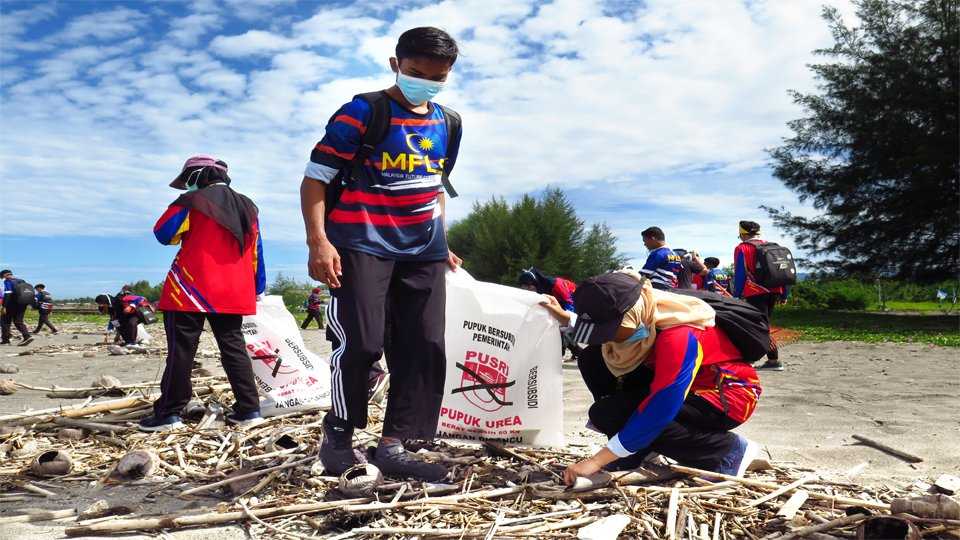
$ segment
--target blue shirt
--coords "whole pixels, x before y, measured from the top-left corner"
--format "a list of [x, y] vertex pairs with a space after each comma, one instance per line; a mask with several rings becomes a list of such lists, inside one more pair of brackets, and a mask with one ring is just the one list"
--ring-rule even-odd
[[[448, 250], [439, 201], [442, 186], [441, 175], [447, 156], [447, 130], [442, 110], [430, 102], [426, 114], [413, 113], [390, 98], [391, 124], [385, 139], [375, 147], [370, 157], [362, 166], [363, 171], [347, 182], [339, 199], [326, 218], [325, 227], [328, 238], [335, 247], [358, 251], [394, 260], [438, 261], [447, 259]], [[371, 116], [371, 107], [367, 101], [358, 97], [343, 106], [328, 123], [324, 138], [314, 147], [304, 176], [329, 183], [343, 167], [347, 166], [359, 147], [362, 135]]]
[[716, 292], [717, 286], [721, 287], [729, 292], [730, 286], [730, 277], [721, 269], [719, 268], [709, 269], [704, 281], [704, 288], [709, 291]]
[[669, 248], [665, 246], [651, 251], [646, 262], [640, 272], [651, 280], [651, 283], [659, 288], [676, 288], [682, 267], [681, 258], [677, 255]]

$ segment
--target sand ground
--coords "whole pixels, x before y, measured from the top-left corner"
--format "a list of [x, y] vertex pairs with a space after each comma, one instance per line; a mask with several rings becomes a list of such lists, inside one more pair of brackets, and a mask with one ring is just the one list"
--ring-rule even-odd
[[[929, 480], [943, 473], [960, 474], [960, 350], [911, 344], [868, 344], [848, 342], [800, 343], [786, 346], [781, 353], [788, 369], [783, 372], [761, 372], [764, 392], [755, 416], [738, 431], [762, 444], [773, 461], [787, 461], [825, 473], [840, 474], [862, 463], [868, 464], [856, 480], [867, 483], [908, 484], [919, 479]], [[52, 344], [64, 348], [55, 354], [18, 355], [23, 348], [0, 346], [0, 364], [15, 364], [21, 370], [15, 375], [3, 375], [34, 386], [88, 386], [98, 375], [111, 374], [127, 384], [158, 379], [162, 370], [162, 354], [109, 356], [101, 343], [103, 335], [88, 324], [66, 324], [59, 336], [42, 335], [29, 349], [49, 350]], [[0, 516], [14, 515], [33, 508], [52, 509], [82, 507], [100, 498], [132, 505], [142, 515], [187, 510], [203, 503], [175, 500], [143, 500], [149, 488], [97, 488], [81, 485], [63, 489], [63, 497], [18, 503], [0, 503]], [[603, 438], [582, 428], [590, 399], [573, 363], [565, 364], [565, 429], [569, 442], [587, 449], [600, 446]], [[0, 415], [77, 403], [77, 400], [47, 399], [42, 392], [20, 391], [11, 396], [0, 396]], [[0, 540], [28, 538], [62, 538], [67, 521], [26, 524], [0, 524]], [[925, 458], [915, 466], [854, 442], [850, 435], [859, 434]], [[202, 538], [212, 540], [248, 537], [240, 526], [178, 532], [170, 536], [180, 539]], [[210, 333], [205, 333], [200, 347], [201, 361], [216, 374], [222, 374]], [[321, 332], [312, 329], [303, 333], [307, 346], [321, 355], [330, 350]], [[82, 358], [83, 351], [97, 351], [94, 358]]]

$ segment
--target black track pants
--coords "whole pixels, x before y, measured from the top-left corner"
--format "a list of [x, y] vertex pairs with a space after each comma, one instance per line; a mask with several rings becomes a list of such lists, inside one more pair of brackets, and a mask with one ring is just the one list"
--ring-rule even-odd
[[39, 333], [43, 326], [47, 326], [51, 331], [56, 333], [57, 329], [52, 323], [49, 318], [51, 312], [50, 310], [40, 309], [38, 312], [38, 321], [36, 329], [35, 328], [34, 333]]
[[192, 395], [191, 370], [205, 319], [209, 322], [221, 354], [221, 363], [226, 373], [235, 397], [234, 412], [241, 414], [259, 410], [259, 401], [250, 358], [246, 354], [243, 336], [241, 331], [242, 315], [164, 311], [164, 322], [168, 351], [165, 368], [161, 382], [161, 396], [154, 404], [154, 411], [158, 417], [180, 414]]
[[[768, 321], [772, 321], [772, 315], [778, 299], [778, 295], [772, 294], [763, 294], [744, 298], [745, 301], [767, 315]], [[771, 345], [767, 357], [770, 360], [778, 361], [779, 355], [777, 345], [771, 333]]]
[[446, 367], [444, 345], [445, 319], [445, 285], [446, 261], [396, 261], [348, 250], [340, 250], [342, 267], [341, 288], [332, 289], [327, 319], [328, 331], [333, 347], [331, 356], [333, 416], [359, 428], [366, 427], [369, 370], [384, 351], [385, 313], [388, 303], [391, 316], [390, 353], [386, 355], [390, 381], [383, 431], [384, 436], [405, 439], [428, 439], [434, 437], [443, 393]]
[[3, 314], [0, 318], [0, 329], [2, 329], [2, 342], [9, 342], [11, 338], [11, 325], [15, 326], [24, 340], [31, 336], [28, 328], [23, 321], [28, 305], [12, 303], [4, 306]]

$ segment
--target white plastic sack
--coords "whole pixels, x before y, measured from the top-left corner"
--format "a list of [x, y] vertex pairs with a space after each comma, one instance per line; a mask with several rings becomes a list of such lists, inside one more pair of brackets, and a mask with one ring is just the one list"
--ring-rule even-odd
[[244, 316], [242, 328], [247, 352], [253, 364], [253, 370], [260, 394], [266, 398], [261, 404], [261, 411], [264, 416], [282, 414], [286, 412], [330, 406], [331, 400], [330, 368], [326, 361], [307, 349], [303, 341], [296, 321], [286, 308], [281, 296], [264, 296], [257, 303], [257, 315]]
[[559, 324], [540, 303], [540, 295], [521, 289], [477, 281], [462, 269], [446, 274], [446, 329], [445, 334], [447, 365], [445, 389], [437, 432], [438, 437], [475, 441], [493, 441], [540, 446], [560, 446], [564, 445], [563, 426], [563, 378]]
[[147, 331], [145, 326], [142, 322], [138, 324], [137, 339], [137, 343], [144, 345], [150, 345], [152, 340], [151, 334]]

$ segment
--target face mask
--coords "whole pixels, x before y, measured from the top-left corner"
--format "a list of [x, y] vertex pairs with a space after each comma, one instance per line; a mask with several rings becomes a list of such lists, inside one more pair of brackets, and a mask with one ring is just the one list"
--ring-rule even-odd
[[415, 105], [421, 105], [434, 97], [444, 86], [444, 82], [434, 81], [413, 77], [398, 72], [397, 77], [397, 85], [408, 102]]
[[645, 325], [640, 325], [631, 336], [624, 340], [624, 343], [633, 343], [641, 341], [649, 336], [649, 332]]
[[189, 192], [197, 191], [199, 188], [199, 178], [204, 168], [202, 168], [193, 172], [187, 180], [186, 185], [186, 191]]

